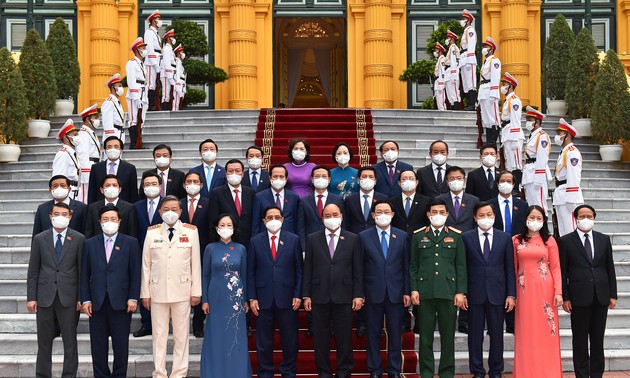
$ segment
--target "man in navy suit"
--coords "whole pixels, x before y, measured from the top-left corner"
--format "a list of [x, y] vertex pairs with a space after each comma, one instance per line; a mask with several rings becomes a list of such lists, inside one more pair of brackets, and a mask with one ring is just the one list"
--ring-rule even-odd
[[282, 211], [283, 215], [282, 230], [295, 234], [297, 233], [297, 224], [299, 201], [298, 195], [288, 190], [284, 190], [288, 177], [288, 170], [281, 164], [276, 164], [270, 168], [271, 184], [271, 189], [269, 189], [256, 193], [253, 204], [252, 221], [252, 235], [256, 235], [265, 230], [265, 226], [263, 222], [263, 214], [265, 209], [270, 206], [278, 206]]
[[[138, 224], [138, 241], [140, 246], [144, 245], [148, 227], [161, 223], [163, 223], [158, 210], [161, 204], [161, 198], [159, 194], [161, 190], [161, 179], [157, 174], [149, 173], [142, 180], [142, 187], [147, 198], [134, 203], [134, 207]], [[143, 337], [152, 333], [152, 327], [150, 313], [144, 306], [140, 306], [141, 320], [141, 328], [133, 333], [133, 337]]]
[[486, 144], [480, 148], [480, 158], [482, 165], [479, 167], [469, 172], [465, 192], [473, 195], [479, 198], [480, 201], [488, 201], [492, 198], [496, 197], [498, 193], [497, 185], [498, 181], [497, 177], [500, 171], [495, 165], [496, 164], [498, 152], [495, 144]]
[[268, 172], [261, 168], [264, 154], [260, 147], [253, 145], [246, 150], [246, 156], [248, 168], [245, 172], [242, 182], [244, 186], [253, 188], [256, 192], [260, 192], [270, 188], [270, 176]]
[[225, 185], [225, 181], [226, 177], [224, 168], [216, 163], [216, 160], [218, 152], [218, 147], [212, 139], [207, 139], [199, 144], [199, 152], [202, 159], [202, 164], [192, 168], [188, 172], [197, 172], [202, 178], [203, 185], [200, 192], [202, 197], [209, 198], [210, 195], [213, 189]]
[[[140, 293], [141, 268], [139, 246], [136, 239], [118, 232], [120, 221], [118, 208], [114, 205], [102, 207], [99, 212], [103, 233], [87, 240], [84, 245], [81, 263], [80, 289], [83, 311], [89, 316], [91, 349], [94, 377], [126, 377], [129, 352], [129, 336], [132, 313], [136, 311]], [[109, 337], [111, 337], [114, 358], [113, 369], [109, 368], [108, 361]]]
[[87, 239], [102, 233], [99, 211], [103, 206], [112, 205], [117, 207], [120, 220], [119, 232], [135, 238], [137, 237], [137, 225], [135, 209], [133, 205], [119, 198], [120, 190], [120, 182], [118, 177], [114, 175], [106, 175], [104, 180], [99, 189], [104, 193], [105, 201], [98, 201], [89, 205], [86, 218], [84, 235]]
[[84, 221], [87, 210], [87, 205], [69, 198], [70, 190], [70, 183], [68, 177], [61, 175], [55, 175], [49, 181], [49, 190], [53, 199], [40, 204], [37, 209], [34, 220], [32, 236], [34, 236], [45, 230], [52, 228], [52, 226], [49, 214], [54, 204], [59, 202], [66, 203], [70, 208], [70, 212], [72, 217], [68, 227], [83, 234], [84, 228]]
[[392, 140], [389, 140], [384, 142], [380, 145], [379, 150], [384, 161], [374, 165], [376, 176], [376, 183], [375, 190], [386, 198], [401, 194], [401, 190], [398, 184], [399, 177], [401, 172], [407, 170], [414, 170], [411, 165], [398, 160], [399, 154], [399, 148], [398, 143]]
[[357, 234], [374, 225], [374, 220], [371, 214], [371, 209], [374, 203], [383, 200], [387, 200], [388, 197], [379, 192], [374, 189], [380, 179], [377, 176], [377, 169], [371, 166], [365, 166], [360, 168], [357, 174], [360, 188], [359, 192], [351, 195], [346, 198], [344, 202], [345, 208], [345, 212], [344, 216], [345, 220], [345, 228], [349, 231]]
[[122, 152], [124, 148], [124, 144], [121, 139], [115, 136], [111, 136], [106, 139], [104, 143], [104, 147], [107, 158], [107, 160], [92, 165], [91, 169], [88, 193], [88, 204], [104, 199], [103, 193], [99, 190], [99, 186], [103, 181], [107, 174], [114, 174], [119, 178], [122, 190], [120, 194], [120, 198], [130, 203], [135, 203], [138, 199], [137, 171], [135, 166], [121, 159]]
[[[201, 197], [200, 192], [203, 184], [201, 176], [195, 172], [190, 172], [185, 175], [183, 186], [187, 194], [186, 198], [180, 200], [180, 207], [182, 211], [180, 219], [183, 223], [191, 224], [196, 226], [198, 230], [208, 230], [208, 199]], [[193, 335], [198, 338], [203, 338], [204, 334], [204, 323], [205, 315], [202, 309], [201, 303], [193, 307], [194, 311], [193, 320]], [[209, 237], [208, 232], [199, 232], [199, 238], [201, 257], [202, 258], [206, 247], [209, 243]]]
[[254, 236], [247, 252], [247, 294], [252, 312], [258, 317], [256, 323], [256, 346], [259, 364], [258, 377], [265, 378], [272, 378], [274, 374], [273, 354], [274, 348], [274, 329], [277, 321], [280, 334], [283, 356], [279, 369], [282, 377], [295, 377], [298, 348], [298, 310], [301, 304], [302, 292], [302, 271], [303, 265], [302, 250], [298, 236], [284, 230], [282, 211], [277, 206], [269, 206], [263, 213], [266, 230]]
[[377, 201], [374, 205], [371, 215], [376, 223], [376, 227], [371, 227], [359, 234], [363, 250], [364, 264], [364, 290], [366, 298], [365, 307], [367, 318], [367, 363], [371, 378], [381, 378], [383, 371], [380, 350], [381, 331], [383, 327], [383, 319], [386, 318], [386, 327], [388, 336], [387, 371], [389, 378], [401, 378], [402, 360], [401, 356], [403, 313], [404, 307], [411, 305], [409, 268], [410, 254], [407, 232], [390, 226], [394, 215], [391, 205], [385, 201]]
[[432, 142], [429, 149], [429, 156], [431, 157], [432, 163], [417, 170], [417, 176], [420, 181], [420, 188], [421, 194], [430, 198], [434, 198], [440, 195], [448, 192], [448, 186], [445, 177], [445, 172], [451, 166], [446, 163], [449, 151], [448, 144], [441, 140], [437, 140]]
[[447, 205], [447, 210], [449, 214], [446, 224], [447, 227], [459, 229], [461, 232], [467, 231], [475, 227], [473, 208], [476, 203], [480, 201], [478, 198], [470, 194], [464, 192], [464, 187], [466, 180], [466, 176], [465, 172], [462, 168], [455, 166], [451, 166], [446, 170], [445, 178], [449, 192], [436, 197], [445, 201]]
[[[145, 171], [142, 176], [146, 175], [148, 173], [156, 173], [162, 178], [162, 192], [159, 196], [173, 195], [181, 199], [185, 197], [186, 193], [183, 188], [184, 172], [173, 168], [171, 166], [173, 160], [172, 155], [172, 150], [170, 146], [163, 144], [158, 144], [153, 150], [153, 156], [156, 168]], [[139, 193], [139, 199], [143, 199], [146, 198], [141, 187]]]
[[513, 312], [516, 298], [516, 285], [514, 267], [514, 256], [512, 240], [510, 235], [493, 227], [495, 216], [492, 206], [486, 202], [479, 202], [474, 207], [474, 218], [477, 223], [477, 227], [462, 234], [462, 238], [466, 253], [468, 291], [467, 295], [468, 317], [468, 343], [470, 372], [477, 378], [485, 377], [486, 372], [483, 365], [483, 348], [484, 330], [486, 323], [490, 340], [490, 348], [488, 360], [489, 369], [488, 374], [490, 378], [501, 377], [504, 368], [503, 355], [503, 325], [505, 313]]
[[345, 210], [342, 197], [329, 192], [327, 189], [331, 179], [330, 170], [327, 166], [319, 165], [313, 168], [311, 174], [314, 190], [313, 194], [300, 198], [300, 202], [298, 210], [298, 232], [303, 250], [305, 249], [307, 235], [325, 229], [322, 219], [322, 212], [324, 207], [330, 204], [336, 204], [340, 209], [343, 214]]

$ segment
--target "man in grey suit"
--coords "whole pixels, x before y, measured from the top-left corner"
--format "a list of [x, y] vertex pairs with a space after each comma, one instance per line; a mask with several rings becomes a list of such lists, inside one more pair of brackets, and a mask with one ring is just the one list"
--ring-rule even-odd
[[76, 377], [78, 368], [77, 325], [80, 308], [79, 295], [79, 271], [83, 246], [85, 239], [82, 234], [67, 227], [72, 217], [70, 207], [64, 203], [58, 203], [53, 206], [49, 215], [53, 227], [38, 234], [33, 238], [27, 278], [27, 311], [36, 314], [38, 348], [36, 370], [36, 377], [52, 377], [52, 350], [57, 324], [60, 329], [64, 346], [64, 359], [62, 377]]

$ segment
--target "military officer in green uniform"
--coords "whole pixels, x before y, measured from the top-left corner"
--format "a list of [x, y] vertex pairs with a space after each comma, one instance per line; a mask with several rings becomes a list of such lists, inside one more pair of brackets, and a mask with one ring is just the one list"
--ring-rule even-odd
[[466, 261], [464, 246], [459, 230], [444, 226], [448, 213], [445, 202], [440, 199], [432, 199], [427, 208], [427, 215], [431, 222], [431, 226], [420, 228], [414, 232], [411, 248], [411, 263], [410, 267], [412, 304], [419, 306], [420, 329], [420, 374], [422, 378], [430, 378], [434, 376], [434, 365], [433, 342], [436, 319], [438, 323], [441, 342], [441, 355], [438, 374], [440, 378], [453, 378], [455, 373], [454, 342], [457, 308], [466, 309], [465, 295], [467, 288]]

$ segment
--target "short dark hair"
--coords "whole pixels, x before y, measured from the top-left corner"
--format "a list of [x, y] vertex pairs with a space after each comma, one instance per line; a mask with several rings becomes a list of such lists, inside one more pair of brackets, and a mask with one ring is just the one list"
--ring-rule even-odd
[[334, 163], [337, 163], [336, 159], [336, 155], [337, 151], [340, 147], [345, 146], [348, 150], [350, 158], [350, 161], [352, 161], [354, 155], [352, 150], [350, 146], [347, 143], [343, 142], [339, 142], [333, 149], [332, 154], [332, 158]]
[[163, 149], [167, 149], [169, 153], [169, 154], [172, 158], [172, 151], [171, 147], [165, 144], [159, 144], [153, 148], [153, 156], [155, 156], [155, 152], [158, 150]]
[[367, 171], [372, 171], [376, 177], [376, 169], [372, 166], [367, 165], [365, 166], [360, 167], [357, 173], [357, 179], [361, 176], [362, 172]]
[[51, 208], [50, 213], [51, 215], [53, 212], [54, 207], [59, 207], [63, 208], [67, 210], [72, 214], [72, 211], [69, 205], [63, 202], [55, 202]]
[[178, 203], [179, 205], [179, 199], [174, 195], [167, 195], [161, 200], [160, 204], [160, 208], [162, 208], [166, 202], [170, 202], [174, 201]]
[[192, 175], [197, 175], [199, 179], [202, 183], [203, 186], [203, 179], [199, 173], [194, 171], [189, 171], [189, 172], [185, 174], [184, 180], [184, 184], [188, 177]]
[[265, 208], [263, 214], [265, 219], [267, 215], [267, 213], [271, 210], [278, 210], [282, 216], [282, 209], [279, 207], [275, 205], [272, 205]]
[[508, 170], [502, 170], [497, 176], [496, 180], [497, 182], [500, 181], [501, 177], [508, 174], [512, 176], [512, 180], [514, 183], [516, 179], [514, 173]]
[[437, 198], [432, 198], [427, 205], [426, 210], [426, 212], [430, 212], [432, 207], [437, 206], [443, 206], [445, 207], [447, 212], [448, 212], [448, 208], [446, 204], [445, 200]]
[[228, 165], [233, 164], [239, 164], [244, 172], [244, 166], [243, 162], [238, 159], [231, 159], [226, 162], [225, 166], [226, 172], [227, 170]]
[[594, 218], [596, 218], [596, 212], [594, 208], [590, 205], [586, 204], [583, 204], [578, 206], [574, 209], [573, 214], [574, 218], [577, 219], [578, 214], [579, 210], [583, 209], [584, 208], [591, 210], [593, 213]]
[[458, 166], [452, 166], [448, 168], [447, 169], [444, 177], [447, 178], [450, 173], [454, 172], [458, 172], [462, 173], [464, 177], [466, 177], [466, 173], [464, 169]]
[[289, 161], [293, 162], [294, 160], [292, 156], [292, 152], [296, 144], [301, 142], [303, 143], [306, 150], [306, 155], [304, 161], [308, 162], [310, 159], [310, 151], [311, 147], [309, 143], [307, 142], [305, 138], [301, 137], [297, 137], [299, 138], [294, 138], [289, 141], [288, 146], [288, 153]]
[[120, 215], [120, 211], [119, 208], [112, 204], [108, 205], [102, 206], [99, 208], [98, 214], [99, 220], [101, 217], [105, 212], [114, 211], [118, 214], [116, 215], [119, 216]]
[[327, 173], [330, 178], [331, 175], [330, 168], [324, 165], [316, 165], [311, 171], [311, 177], [314, 177], [314, 172], [317, 170], [322, 169], [326, 170]]
[[208, 138], [209, 139], [206, 139], [199, 144], [199, 152], [203, 151], [202, 150], [202, 146], [207, 143], [212, 143], [215, 147], [215, 148], [218, 153], [219, 149], [218, 146], [212, 139]]
[[375, 209], [377, 205], [384, 204], [386, 204], [391, 208], [389, 209], [393, 211], [393, 207], [391, 203], [387, 200], [377, 200], [373, 202], [371, 207], [370, 212], [375, 212]]
[[124, 143], [121, 139], [116, 136], [111, 136], [107, 138], [106, 138], [104, 142], [103, 143], [103, 148], [106, 149], [106, 146], [108, 142], [112, 140], [116, 140], [120, 143], [121, 149], [122, 150], [124, 150]]
[[396, 147], [397, 151], [398, 150], [400, 149], [398, 143], [396, 141], [392, 140], [387, 140], [383, 142], [382, 142], [379, 147], [379, 152], [382, 152], [384, 144], [390, 143], [394, 143]]
[[157, 173], [151, 172], [145, 172], [142, 176], [141, 183], [143, 187], [144, 185], [144, 180], [149, 177], [154, 177], [158, 179], [159, 186], [160, 185], [162, 185], [162, 179]]
[[484, 150], [490, 148], [494, 150], [496, 154], [498, 151], [496, 145], [491, 143], [487, 143], [483, 145], [479, 150], [480, 155], [482, 155]]
[[494, 214], [494, 208], [489, 202], [483, 201], [479, 201], [481, 202], [476, 203], [473, 208], [473, 212], [474, 216], [478, 216], [477, 215], [478, 210], [484, 207], [489, 206], [492, 208]]
[[229, 217], [231, 220], [233, 224], [234, 230], [236, 233], [238, 223], [237, 222], [237, 221], [231, 214], [227, 213], [223, 213], [219, 215], [213, 220], [212, 224], [215, 228], [219, 226], [218, 225], [221, 219], [225, 217]]
[[435, 144], [439, 143], [443, 143], [445, 145], [447, 153], [448, 151], [449, 153], [449, 147], [447, 143], [445, 141], [441, 140], [434, 140], [430, 145], [429, 152], [431, 152]]
[[66, 184], [69, 188], [71, 186], [70, 181], [66, 176], [62, 175], [55, 175], [51, 177], [49, 181], [49, 188], [53, 187], [52, 186], [53, 181], [60, 179], [65, 179], [66, 183]]
[[256, 150], [260, 152], [262, 156], [264, 156], [264, 152], [263, 151], [260, 147], [255, 145], [252, 145], [246, 149], [245, 158], [247, 158], [249, 151], [252, 149]]
[[418, 178], [416, 172], [412, 169], [406, 169], [408, 170], [404, 170], [400, 173], [398, 181], [401, 181], [402, 174], [406, 172], [411, 172], [416, 180], [418, 180]]
[[273, 169], [280, 168], [284, 169], [285, 175], [287, 179], [289, 177], [289, 173], [287, 168], [282, 164], [275, 164], [271, 166], [268, 171], [269, 175], [271, 176]]
[[104, 187], [105, 181], [109, 179], [116, 179], [117, 182], [119, 187], [121, 186], [120, 181], [120, 180], [117, 175], [112, 174], [108, 174], [101, 180], [100, 184], [99, 182], [101, 188]]

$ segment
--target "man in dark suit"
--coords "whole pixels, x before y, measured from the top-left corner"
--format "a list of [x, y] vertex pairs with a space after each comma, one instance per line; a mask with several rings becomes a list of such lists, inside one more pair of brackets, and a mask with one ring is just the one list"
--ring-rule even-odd
[[448, 186], [445, 177], [445, 172], [451, 166], [445, 163], [449, 154], [448, 144], [441, 140], [437, 140], [431, 143], [429, 151], [429, 155], [432, 159], [432, 163], [417, 170], [417, 176], [420, 181], [420, 188], [421, 194], [430, 198], [434, 198], [440, 195], [448, 192]]
[[[306, 237], [312, 233], [325, 229], [322, 218], [322, 212], [324, 207], [330, 204], [335, 204], [344, 212], [343, 198], [327, 191], [327, 187], [318, 188], [314, 186], [314, 190], [313, 194], [301, 198], [299, 203], [297, 228], [303, 250], [306, 245]], [[311, 173], [311, 178], [313, 182], [317, 179], [326, 179], [330, 183], [331, 178], [330, 174], [330, 170], [327, 166], [321, 165], [314, 167]]]
[[[252, 211], [255, 192], [252, 188], [246, 187], [241, 184], [244, 170], [244, 165], [239, 159], [232, 159], [227, 162], [225, 167], [226, 179], [229, 184], [213, 189], [209, 202], [208, 219], [209, 224], [213, 224], [214, 220], [221, 214], [228, 213], [238, 222], [234, 225], [235, 231], [233, 238], [234, 241], [244, 245], [247, 249], [251, 238], [252, 216]], [[211, 243], [220, 239], [214, 227], [210, 227], [209, 236]]]
[[379, 148], [380, 154], [384, 161], [382, 161], [374, 166], [376, 177], [376, 184], [374, 188], [377, 192], [385, 196], [386, 198], [401, 194], [401, 190], [398, 184], [399, 177], [401, 172], [407, 170], [413, 170], [413, 167], [409, 164], [398, 160], [399, 154], [399, 148], [398, 143], [392, 140], [389, 140], [382, 143]]
[[117, 137], [113, 136], [107, 138], [104, 143], [105, 152], [107, 157], [107, 160], [92, 165], [91, 169], [88, 193], [88, 204], [104, 199], [104, 195], [98, 188], [107, 174], [113, 174], [119, 177], [122, 190], [120, 194], [120, 198], [130, 203], [136, 202], [138, 198], [137, 170], [135, 166], [121, 159], [122, 152], [124, 148], [124, 143]]
[[84, 228], [85, 215], [87, 212], [87, 205], [69, 198], [70, 190], [70, 183], [68, 178], [62, 175], [55, 175], [49, 181], [49, 190], [53, 199], [40, 204], [37, 209], [34, 220], [32, 235], [33, 238], [42, 231], [50, 229], [52, 226], [50, 218], [50, 212], [54, 204], [60, 202], [65, 203], [69, 206], [72, 217], [68, 227], [83, 234]]
[[136, 214], [133, 205], [119, 198], [120, 190], [119, 178], [114, 175], [107, 175], [100, 187], [101, 192], [104, 194], [105, 200], [93, 203], [88, 206], [86, 219], [84, 236], [87, 238], [102, 234], [101, 222], [99, 215], [99, 211], [103, 206], [112, 205], [117, 207], [120, 220], [119, 232], [132, 237], [137, 237], [137, 227]]
[[32, 242], [27, 277], [27, 311], [36, 314], [38, 350], [36, 365], [36, 376], [41, 377], [52, 377], [52, 360], [53, 342], [59, 326], [64, 346], [64, 359], [61, 377], [65, 378], [76, 377], [78, 366], [77, 327], [80, 308], [79, 295], [79, 276], [84, 240], [84, 236], [68, 227], [72, 217], [70, 207], [64, 203], [55, 203], [49, 215], [53, 227], [36, 235]]
[[616, 307], [618, 296], [611, 241], [608, 236], [593, 230], [596, 215], [595, 208], [585, 204], [575, 208], [573, 215], [577, 222], [577, 229], [561, 238], [559, 244], [563, 289], [563, 309], [571, 315], [571, 326], [573, 337], [573, 361], [576, 378], [601, 378], [605, 369], [604, 348], [604, 337], [608, 310]]
[[501, 377], [504, 368], [503, 357], [503, 325], [505, 314], [513, 311], [516, 297], [516, 286], [514, 266], [514, 254], [511, 235], [492, 227], [495, 221], [495, 213], [492, 206], [487, 202], [479, 202], [474, 207], [474, 218], [477, 223], [477, 227], [462, 234], [462, 238], [466, 255], [467, 276], [468, 334], [469, 368], [475, 378], [483, 378], [486, 374], [483, 364], [483, 350], [484, 330], [487, 324], [488, 333], [490, 340], [490, 350], [488, 360], [489, 369], [488, 374], [490, 378]]
[[202, 159], [202, 164], [192, 168], [188, 172], [197, 172], [202, 178], [201, 196], [208, 199], [213, 189], [223, 186], [226, 180], [225, 171], [223, 167], [217, 164], [216, 160], [218, 152], [218, 147], [212, 139], [207, 139], [199, 144], [199, 152]]
[[[143, 177], [141, 184], [146, 197], [145, 199], [134, 203], [134, 207], [138, 228], [137, 232], [139, 245], [143, 248], [148, 228], [152, 226], [163, 222], [159, 213], [159, 209], [161, 205], [161, 198], [159, 194], [161, 191], [161, 179], [157, 174], [149, 173]], [[143, 306], [139, 306], [141, 315], [141, 328], [133, 333], [133, 337], [141, 337], [152, 334], [152, 326], [150, 312]]]
[[429, 221], [426, 215], [426, 208], [431, 199], [423, 195], [418, 191], [419, 182], [416, 173], [412, 170], [401, 171], [399, 182], [403, 194], [391, 197], [387, 200], [391, 203], [394, 216], [392, 220], [392, 226], [408, 233], [410, 238], [415, 230], [421, 227], [429, 225]]
[[333, 374], [330, 365], [330, 350], [331, 320], [337, 346], [336, 371], [335, 378], [350, 378], [353, 366], [352, 329], [353, 311], [358, 311], [364, 304], [363, 275], [363, 256], [359, 237], [355, 234], [342, 230], [341, 225], [343, 218], [340, 207], [334, 204], [324, 206], [323, 215], [325, 229], [308, 235], [305, 252], [303, 283], [304, 309], [312, 312], [315, 357], [319, 378], [332, 378]]
[[[140, 251], [137, 239], [118, 232], [121, 220], [118, 208], [114, 205], [101, 207], [99, 212], [103, 233], [87, 240], [83, 250], [80, 285], [83, 310], [89, 317], [93, 372], [95, 377], [126, 377], [129, 352], [129, 336], [132, 313], [136, 311], [140, 293], [141, 270]], [[109, 340], [111, 336], [114, 357], [113, 369], [109, 369], [108, 360]]]
[[[180, 207], [182, 211], [180, 219], [183, 223], [191, 224], [196, 226], [198, 230], [208, 230], [208, 199], [201, 197], [200, 193], [202, 185], [202, 178], [197, 172], [188, 172], [185, 176], [183, 185], [187, 194], [186, 198], [180, 200]], [[192, 307], [194, 311], [192, 324], [193, 326], [193, 335], [198, 338], [203, 338], [204, 334], [204, 323], [205, 315], [202, 309], [202, 303]], [[204, 231], [199, 233], [200, 250], [202, 259], [206, 247], [209, 243], [209, 233]]]
[[288, 174], [288, 170], [281, 164], [277, 164], [271, 167], [269, 174], [271, 177], [271, 189], [269, 189], [256, 193], [253, 204], [252, 221], [252, 235], [256, 235], [261, 232], [265, 231], [265, 226], [262, 219], [265, 209], [270, 206], [278, 206], [282, 211], [283, 217], [282, 230], [295, 234], [297, 233], [297, 223], [299, 203], [299, 199], [298, 195], [284, 188], [287, 182]]
[[387, 351], [387, 372], [389, 378], [401, 378], [402, 359], [401, 355], [403, 315], [404, 308], [410, 305], [410, 282], [409, 270], [410, 254], [407, 232], [390, 226], [394, 215], [391, 205], [385, 201], [378, 201], [374, 204], [371, 216], [375, 219], [376, 227], [371, 227], [359, 234], [363, 251], [364, 263], [364, 291], [366, 296], [365, 309], [367, 317], [367, 363], [371, 378], [380, 378], [383, 374], [380, 348], [384, 317], [386, 321], [387, 337], [388, 342]]
[[497, 177], [500, 171], [495, 165], [497, 160], [497, 150], [495, 144], [486, 144], [480, 148], [480, 158], [482, 166], [469, 172], [465, 192], [475, 196], [481, 201], [488, 201], [492, 198], [496, 197], [498, 193], [497, 183], [498, 183]]
[[275, 323], [278, 324], [283, 355], [283, 359], [279, 367], [282, 377], [295, 377], [298, 348], [298, 310], [301, 304], [302, 293], [303, 265], [302, 250], [299, 238], [296, 234], [284, 230], [282, 211], [277, 206], [269, 206], [263, 214], [266, 231], [254, 236], [247, 253], [247, 295], [252, 313], [258, 317], [256, 323], [256, 346], [259, 364], [258, 377], [265, 378], [272, 378], [274, 374], [273, 351]]
[[242, 184], [245, 186], [253, 188], [256, 192], [260, 192], [270, 188], [271, 187], [269, 173], [261, 167], [264, 155], [262, 150], [259, 146], [251, 145], [246, 151], [246, 156], [248, 168], [244, 173]]
[[371, 166], [365, 166], [360, 168], [357, 174], [360, 188], [359, 192], [351, 195], [346, 198], [344, 202], [345, 209], [344, 218], [344, 225], [347, 230], [353, 233], [357, 234], [374, 225], [374, 219], [371, 214], [371, 209], [374, 203], [378, 201], [387, 200], [388, 197], [374, 189], [380, 178], [377, 178], [377, 172], [375, 168]]
[[[172, 163], [172, 150], [169, 145], [160, 144], [153, 148], [153, 156], [156, 166], [156, 168], [145, 171], [142, 176], [144, 177], [147, 173], [156, 173], [162, 180], [162, 187], [160, 195], [162, 198], [168, 195], [173, 195], [181, 199], [185, 197], [186, 195], [183, 184], [185, 174], [181, 171], [170, 167]], [[145, 199], [146, 197], [141, 187], [139, 193], [139, 199]]]

